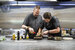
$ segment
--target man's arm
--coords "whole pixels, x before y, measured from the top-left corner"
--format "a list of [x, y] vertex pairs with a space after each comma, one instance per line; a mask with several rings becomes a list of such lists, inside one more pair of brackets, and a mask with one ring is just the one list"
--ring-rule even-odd
[[25, 29], [29, 30], [29, 32], [33, 33], [34, 31], [34, 29], [28, 26], [24, 25], [22, 25], [22, 28]]
[[41, 19], [39, 27], [37, 34], [37, 36], [41, 34], [42, 34], [42, 30], [44, 27], [44, 21]]
[[29, 27], [25, 25], [22, 25], [22, 28], [25, 29], [29, 29]]
[[29, 29], [29, 24], [28, 26], [29, 22], [29, 19], [30, 15], [27, 15], [24, 20], [22, 26], [23, 29]]
[[40, 27], [38, 30], [37, 36], [43, 35], [42, 34], [42, 29]]
[[48, 33], [59, 33], [60, 32], [60, 28], [58, 26], [57, 28], [52, 30], [48, 30]]
[[49, 29], [49, 33], [59, 33], [60, 31], [60, 24], [58, 18], [54, 18], [54, 25], [56, 29], [50, 30]]
[[39, 27], [38, 33], [42, 33], [42, 29], [40, 28]]

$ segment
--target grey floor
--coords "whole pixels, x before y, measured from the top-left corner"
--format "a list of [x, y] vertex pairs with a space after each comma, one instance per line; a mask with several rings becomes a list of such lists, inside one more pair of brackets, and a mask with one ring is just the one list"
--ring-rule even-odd
[[29, 40], [31, 39], [27, 40], [18, 40], [20, 41], [14, 40], [16, 41], [8, 39], [4, 41], [1, 41], [0, 44], [0, 50], [75, 50], [75, 40], [67, 40], [57, 41], [44, 39], [42, 40], [31, 40], [33, 39]]

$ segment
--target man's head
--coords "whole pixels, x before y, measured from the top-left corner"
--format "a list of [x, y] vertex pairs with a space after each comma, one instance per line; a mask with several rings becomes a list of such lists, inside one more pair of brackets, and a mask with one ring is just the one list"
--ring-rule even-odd
[[40, 11], [40, 6], [35, 6], [33, 11], [33, 15], [36, 16], [38, 16]]
[[51, 18], [52, 18], [51, 13], [47, 12], [45, 12], [43, 16], [45, 22], [50, 22]]

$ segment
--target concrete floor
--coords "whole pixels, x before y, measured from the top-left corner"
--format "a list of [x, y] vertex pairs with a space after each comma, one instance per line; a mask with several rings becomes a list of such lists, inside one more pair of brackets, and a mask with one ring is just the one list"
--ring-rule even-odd
[[15, 40], [15, 41], [8, 39], [9, 40], [1, 41], [0, 44], [0, 50], [75, 50], [75, 39], [73, 40], [67, 40], [57, 41], [44, 39], [42, 40], [31, 40], [33, 39], [25, 40], [18, 40], [20, 41]]

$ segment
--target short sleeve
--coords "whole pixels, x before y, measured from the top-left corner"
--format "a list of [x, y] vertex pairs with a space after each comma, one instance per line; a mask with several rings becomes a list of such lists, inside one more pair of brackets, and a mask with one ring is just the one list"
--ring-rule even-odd
[[29, 20], [29, 16], [26, 16], [24, 20], [23, 25], [24, 25], [28, 26]]
[[60, 27], [60, 24], [58, 18], [56, 18], [53, 24], [54, 24], [55, 28]]
[[45, 21], [41, 20], [39, 28], [43, 29], [44, 27], [44, 22]]

